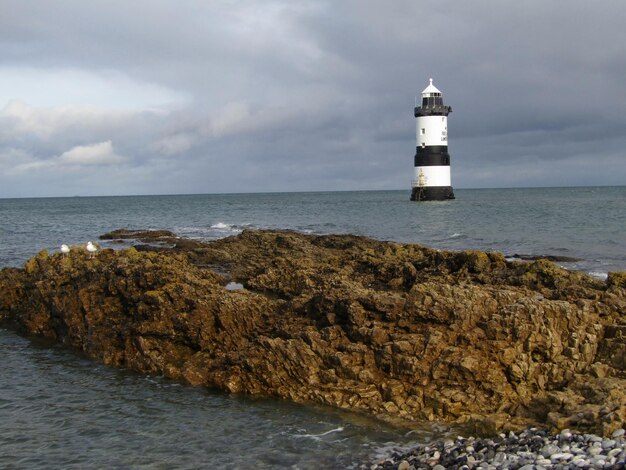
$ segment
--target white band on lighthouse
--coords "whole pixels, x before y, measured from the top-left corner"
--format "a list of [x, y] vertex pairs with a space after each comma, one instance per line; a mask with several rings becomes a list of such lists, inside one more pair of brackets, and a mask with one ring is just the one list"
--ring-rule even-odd
[[422, 183], [425, 187], [434, 186], [451, 186], [450, 167], [448, 166], [427, 166], [425, 167], [416, 167], [415, 169], [414, 178], [412, 182], [412, 187], [418, 187]]
[[421, 116], [417, 118], [417, 146], [436, 146], [447, 145], [447, 116]]

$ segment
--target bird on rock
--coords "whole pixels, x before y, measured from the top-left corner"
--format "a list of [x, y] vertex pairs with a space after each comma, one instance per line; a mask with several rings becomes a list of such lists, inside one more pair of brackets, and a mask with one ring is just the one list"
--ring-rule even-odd
[[65, 244], [62, 244], [60, 249], [64, 256], [66, 256], [69, 254], [70, 250], [69, 246]]
[[90, 258], [93, 258], [94, 255], [98, 250], [97, 246], [95, 245], [90, 241], [89, 241], [86, 246], [87, 251], [90, 253]]

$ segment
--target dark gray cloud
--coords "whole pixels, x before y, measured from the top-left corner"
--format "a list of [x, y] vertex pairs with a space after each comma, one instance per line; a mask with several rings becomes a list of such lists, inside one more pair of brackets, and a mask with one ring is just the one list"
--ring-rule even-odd
[[621, 23], [626, 14], [626, 3], [610, 0], [599, 5], [577, 0], [565, 2], [415, 1], [190, 1], [174, 3], [167, 1], [4, 1], [0, 7], [0, 196], [366, 189], [401, 189], [410, 187], [415, 136], [413, 101], [432, 76], [453, 111], [449, 119], [453, 186], [472, 187], [620, 184], [626, 183], [626, 91], [626, 31]]

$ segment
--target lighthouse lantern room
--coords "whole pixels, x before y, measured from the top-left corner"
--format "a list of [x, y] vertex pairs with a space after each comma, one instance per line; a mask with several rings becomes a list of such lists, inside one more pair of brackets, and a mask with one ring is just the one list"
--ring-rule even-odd
[[450, 106], [444, 106], [442, 94], [434, 85], [431, 77], [429, 85], [422, 92], [421, 106], [416, 106], [414, 112], [417, 121], [416, 130], [416, 153], [414, 159], [414, 177], [412, 184], [411, 201], [422, 201], [454, 199], [450, 174], [450, 157], [448, 151], [448, 140], [447, 117], [452, 110]]

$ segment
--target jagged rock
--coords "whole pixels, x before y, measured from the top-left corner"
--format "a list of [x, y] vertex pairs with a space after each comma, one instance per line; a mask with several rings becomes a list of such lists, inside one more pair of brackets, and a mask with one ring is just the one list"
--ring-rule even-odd
[[612, 287], [622, 288], [626, 288], [626, 272], [609, 272], [607, 278], [607, 286]]
[[[142, 249], [102, 250], [92, 260], [82, 250], [72, 250], [68, 256], [41, 252], [21, 268], [0, 270], [0, 321], [21, 333], [52, 338], [104, 363], [236, 393], [273, 395], [300, 402], [314, 402], [371, 413], [379, 417], [407, 422], [426, 419], [465, 423], [482, 433], [492, 433], [503, 427], [513, 428], [539, 422], [560, 429], [566, 427], [608, 435], [626, 423], [626, 295], [620, 274], [612, 274], [606, 283], [576, 272], [567, 271], [546, 260], [510, 263], [501, 254], [472, 251], [449, 253], [410, 244], [400, 244], [347, 235], [312, 236], [286, 231], [245, 231], [240, 235], [208, 243], [182, 240], [169, 232], [118, 231], [107, 235], [107, 239], [128, 238], [143, 241]], [[233, 280], [245, 288], [231, 291], [224, 287]]]

